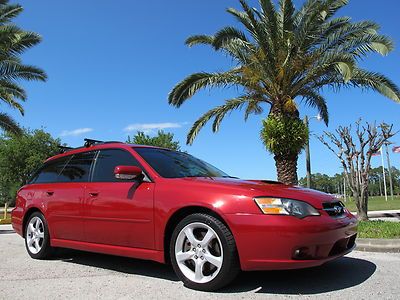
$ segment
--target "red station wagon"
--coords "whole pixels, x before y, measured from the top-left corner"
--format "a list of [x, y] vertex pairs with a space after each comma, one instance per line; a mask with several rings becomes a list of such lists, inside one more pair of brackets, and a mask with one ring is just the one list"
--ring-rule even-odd
[[324, 193], [264, 180], [243, 180], [232, 177], [207, 163], [188, 154], [154, 147], [113, 142], [101, 142], [88, 139], [85, 147], [72, 149], [48, 159], [27, 184], [19, 190], [12, 216], [12, 224], [15, 231], [25, 238], [26, 249], [32, 258], [43, 259], [49, 256], [55, 247], [61, 247], [137, 258], [172, 264], [177, 275], [187, 287], [209, 291], [216, 290], [230, 283], [240, 271], [290, 269], [316, 266], [349, 253], [355, 246], [357, 220], [338, 199]]

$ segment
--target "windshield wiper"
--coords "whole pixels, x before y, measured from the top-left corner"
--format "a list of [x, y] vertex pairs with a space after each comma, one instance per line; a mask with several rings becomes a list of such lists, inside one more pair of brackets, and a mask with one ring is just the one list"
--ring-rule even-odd
[[225, 178], [239, 179], [239, 177], [237, 177], [226, 175], [224, 175], [220, 177]]
[[214, 180], [214, 178], [208, 175], [200, 174], [196, 175], [192, 175], [184, 176], [184, 178], [194, 178], [199, 177], [208, 178]]

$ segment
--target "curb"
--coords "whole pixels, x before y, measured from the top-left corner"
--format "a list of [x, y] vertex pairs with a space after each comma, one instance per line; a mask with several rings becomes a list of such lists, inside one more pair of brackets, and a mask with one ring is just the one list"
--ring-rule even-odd
[[371, 252], [396, 253], [400, 253], [400, 239], [382, 239], [362, 238], [358, 238], [356, 241], [356, 249], [354, 250]]
[[11, 224], [11, 218], [6, 218], [8, 219], [0, 219], [0, 224], [4, 225], [5, 224]]

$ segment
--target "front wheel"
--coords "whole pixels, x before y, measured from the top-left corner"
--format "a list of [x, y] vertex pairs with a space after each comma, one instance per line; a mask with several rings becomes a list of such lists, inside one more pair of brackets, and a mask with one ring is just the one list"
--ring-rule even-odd
[[29, 218], [26, 224], [25, 233], [25, 243], [28, 254], [33, 258], [38, 259], [44, 259], [50, 256], [53, 249], [50, 245], [50, 238], [47, 223], [42, 213], [38, 212], [34, 212]]
[[237, 275], [240, 269], [236, 246], [233, 236], [229, 229], [218, 219], [210, 215], [197, 213], [188, 216], [181, 221], [174, 230], [170, 247], [170, 256], [173, 267], [177, 275], [184, 283], [184, 285], [190, 288], [206, 291], [214, 291], [223, 287], [230, 283]]

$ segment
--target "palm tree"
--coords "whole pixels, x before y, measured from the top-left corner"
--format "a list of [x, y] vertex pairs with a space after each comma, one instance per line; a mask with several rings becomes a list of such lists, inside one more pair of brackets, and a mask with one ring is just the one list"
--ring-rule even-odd
[[[23, 116], [24, 112], [21, 102], [26, 101], [27, 97], [25, 90], [19, 84], [19, 80], [36, 80], [45, 81], [47, 77], [44, 71], [34, 66], [23, 64], [19, 56], [28, 49], [36, 45], [41, 41], [41, 37], [37, 34], [33, 32], [23, 30], [12, 23], [12, 19], [19, 15], [24, 10], [21, 6], [17, 4], [10, 5], [8, 0], [0, 0], [0, 99], [14, 109], [17, 109]], [[21, 129], [12, 117], [6, 113], [0, 111], [0, 128], [8, 132], [17, 134], [21, 134]]]
[[347, 4], [348, 0], [307, 0], [301, 8], [296, 10], [291, 0], [280, 0], [277, 8], [271, 0], [259, 0], [260, 9], [251, 8], [245, 0], [240, 0], [242, 11], [230, 8], [226, 11], [239, 21], [246, 31], [230, 26], [221, 29], [213, 35], [194, 35], [185, 40], [188, 46], [204, 44], [231, 57], [234, 63], [230, 70], [223, 72], [201, 72], [190, 75], [175, 86], [169, 95], [169, 104], [179, 107], [201, 89], [208, 88], [237, 87], [242, 93], [235, 98], [226, 100], [225, 103], [208, 111], [194, 123], [188, 134], [187, 143], [191, 144], [202, 127], [213, 118], [212, 131], [217, 132], [223, 119], [231, 110], [244, 109], [245, 120], [251, 114], [261, 114], [266, 103], [269, 107], [269, 113], [262, 126], [261, 137], [268, 150], [274, 154], [279, 181], [289, 184], [297, 184], [297, 158], [307, 139], [307, 129], [302, 123], [299, 117], [299, 101], [317, 109], [327, 125], [329, 120], [326, 100], [320, 93], [325, 86], [337, 90], [348, 87], [355, 87], [374, 90], [395, 101], [400, 102], [400, 90], [392, 81], [381, 74], [364, 70], [357, 63], [373, 51], [385, 56], [394, 48], [391, 39], [378, 33], [379, 25], [370, 21], [352, 22], [349, 17], [334, 17], [338, 10]]

